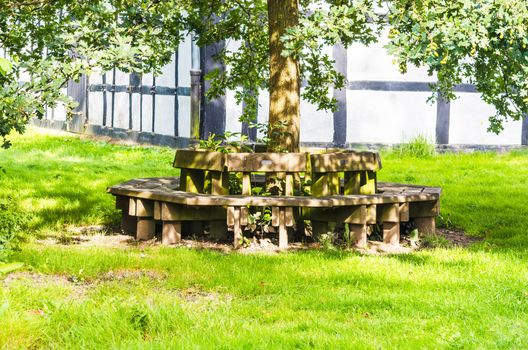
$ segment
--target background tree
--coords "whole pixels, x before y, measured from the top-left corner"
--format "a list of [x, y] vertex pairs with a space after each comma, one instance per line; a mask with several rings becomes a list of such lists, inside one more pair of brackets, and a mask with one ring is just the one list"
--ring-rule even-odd
[[[345, 78], [335, 71], [327, 47], [340, 43], [346, 47], [355, 42], [368, 44], [379, 40], [384, 25], [390, 27], [388, 48], [403, 73], [409, 64], [428, 68], [429, 74], [436, 74], [439, 83], [432, 87], [449, 99], [454, 97], [452, 87], [464, 81], [475, 84], [485, 101], [494, 105], [498, 113], [490, 117], [490, 130], [499, 132], [506, 118], [518, 120], [527, 112], [528, 92], [527, 32], [528, 26], [527, 4], [522, 0], [282, 0], [182, 0], [178, 1], [100, 0], [79, 3], [47, 0], [0, 0], [0, 46], [6, 47], [14, 63], [9, 80], [17, 79], [24, 70], [29, 73], [29, 84], [24, 85], [26, 96], [32, 96], [36, 104], [26, 110], [30, 113], [42, 114], [42, 104], [56, 101], [58, 87], [70, 78], [98, 67], [108, 69], [114, 65], [126, 71], [145, 71], [156, 70], [169, 61], [173, 51], [187, 30], [196, 33], [200, 46], [223, 40], [237, 44], [228, 46], [217, 56], [229, 67], [224, 71], [214, 71], [207, 78], [213, 81], [208, 97], [220, 96], [227, 89], [234, 90], [237, 100], [246, 104], [243, 120], [251, 121], [257, 108], [258, 91], [270, 89], [269, 137], [271, 150], [293, 152], [299, 149], [299, 126], [300, 96], [317, 105], [319, 109], [336, 109], [329, 88], [344, 88]], [[0, 96], [12, 96], [4, 83]], [[0, 110], [0, 120], [15, 117]], [[10, 128], [0, 126], [0, 135], [4, 137]]]
[[[208, 78], [212, 79], [212, 87], [209, 91], [209, 97], [219, 96], [227, 89], [234, 90], [236, 99], [246, 106], [241, 120], [252, 122], [258, 106], [258, 90], [269, 90], [270, 98], [268, 139], [268, 149], [275, 151], [297, 152], [299, 148], [300, 120], [300, 96], [324, 110], [335, 110], [336, 105], [329, 88], [344, 88], [345, 78], [334, 70], [333, 61], [324, 48], [339, 42], [347, 46], [354, 42], [368, 44], [376, 40], [380, 31], [380, 19], [373, 9], [375, 1], [367, 0], [334, 1], [262, 0], [215, 0], [210, 1], [192, 1], [188, 3], [188, 29], [198, 34], [198, 44], [205, 45], [220, 41], [237, 42], [242, 45], [228, 46], [218, 54], [218, 59], [223, 60], [230, 69], [211, 73]], [[301, 94], [301, 84], [304, 80], [306, 83]]]
[[60, 91], [70, 79], [77, 80], [83, 72], [89, 74], [96, 69], [103, 71], [116, 67], [124, 71], [151, 72], [160, 73], [160, 68], [171, 61], [173, 53], [184, 33], [182, 9], [177, 2], [132, 0], [104, 0], [82, 1], [50, 0], [0, 0], [0, 48], [5, 49], [9, 65], [0, 81], [0, 135], [4, 140], [4, 148], [9, 146], [6, 136], [13, 130], [22, 132], [31, 117], [42, 117], [47, 106], [53, 107], [59, 102], [63, 102], [69, 112], [74, 108], [73, 103]]
[[391, 26], [389, 52], [393, 54], [402, 72], [406, 72], [408, 64], [426, 67], [430, 74], [436, 73], [438, 83], [434, 88], [439, 91], [449, 100], [456, 96], [451, 92], [454, 85], [465, 82], [474, 84], [484, 100], [496, 108], [496, 114], [490, 117], [489, 131], [499, 133], [503, 128], [503, 122], [509, 118], [519, 120], [525, 116], [528, 111], [528, 2], [521, 0], [422, 0], [418, 1], [406, 0], [396, 0], [391, 2], [389, 14], [389, 22]]

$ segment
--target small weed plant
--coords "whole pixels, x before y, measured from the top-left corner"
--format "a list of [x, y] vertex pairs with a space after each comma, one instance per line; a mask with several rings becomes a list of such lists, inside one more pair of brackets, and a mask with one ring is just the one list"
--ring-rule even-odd
[[439, 214], [438, 217], [439, 227], [442, 227], [446, 229], [452, 229], [454, 225], [450, 217], [450, 215], [443, 215]]
[[421, 246], [425, 248], [451, 248], [453, 245], [451, 241], [444, 237], [436, 234], [426, 234], [421, 241]]
[[418, 135], [410, 140], [410, 141], [401, 145], [397, 148], [399, 155], [403, 157], [406, 156], [420, 158], [426, 158], [434, 156], [436, 153], [436, 148], [434, 143], [430, 139], [423, 135]]
[[21, 232], [28, 222], [27, 215], [19, 212], [13, 203], [11, 197], [6, 200], [0, 200], [0, 262], [6, 262], [14, 250], [18, 249], [18, 244]]
[[209, 134], [208, 138], [204, 140], [200, 140], [200, 148], [212, 151], [225, 153], [246, 152], [252, 152], [252, 149], [246, 145], [248, 138], [247, 136], [237, 132], [231, 132], [227, 131], [222, 135], [217, 135], [213, 133]]

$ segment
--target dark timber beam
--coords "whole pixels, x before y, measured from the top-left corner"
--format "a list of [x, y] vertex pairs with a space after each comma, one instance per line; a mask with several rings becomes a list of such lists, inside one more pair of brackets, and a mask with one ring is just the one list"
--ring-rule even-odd
[[202, 87], [201, 82], [202, 74], [200, 60], [200, 49], [196, 43], [195, 36], [193, 33], [192, 37], [191, 48], [191, 62], [190, 79], [191, 89], [190, 94], [191, 98], [190, 115], [190, 135], [191, 139], [200, 139], [200, 124]]
[[141, 75], [135, 72], [131, 72], [129, 76], [129, 85], [127, 91], [128, 89], [129, 99], [129, 109], [128, 113], [129, 117], [128, 125], [128, 129], [132, 130], [133, 128], [133, 91], [132, 87], [137, 87], [141, 85]]
[[437, 103], [437, 108], [436, 131], [436, 140], [437, 144], [449, 144], [449, 138], [450, 116], [450, 102], [444, 99], [441, 94], [438, 94]]
[[[333, 137], [333, 143], [337, 146], [344, 146], [346, 142], [347, 126], [347, 107], [346, 88], [338, 90], [334, 88], [333, 96], [337, 101], [337, 109], [333, 116], [333, 126], [334, 130]], [[336, 44], [333, 48], [333, 57], [335, 61], [335, 67], [337, 72], [343, 75], [347, 79], [347, 49], [340, 44]]]
[[77, 81], [70, 80], [67, 85], [67, 95], [73, 99], [74, 101], [78, 103], [74, 110], [74, 115], [69, 123], [69, 131], [80, 133], [84, 131], [84, 126], [86, 121], [87, 113], [86, 93], [88, 85], [88, 77], [84, 74], [80, 76], [78, 83]]
[[[425, 92], [431, 92], [431, 82], [419, 82], [397, 81], [373, 81], [365, 80], [363, 81], [347, 81], [347, 89], [352, 90], [386, 91]], [[477, 93], [475, 86], [470, 84], [460, 84], [453, 87], [453, 92]]]
[[226, 109], [225, 94], [215, 99], [210, 100], [205, 97], [211, 86], [211, 82], [202, 78], [209, 73], [216, 70], [225, 71], [225, 65], [217, 60], [216, 56], [224, 49], [225, 43], [222, 41], [201, 48], [201, 58], [202, 84], [203, 88], [202, 97], [202, 117], [200, 121], [201, 127], [201, 136], [206, 139], [211, 134], [221, 135], [224, 134], [226, 125]]
[[528, 115], [525, 115], [525, 116], [522, 121], [521, 144], [524, 145], [528, 145]]

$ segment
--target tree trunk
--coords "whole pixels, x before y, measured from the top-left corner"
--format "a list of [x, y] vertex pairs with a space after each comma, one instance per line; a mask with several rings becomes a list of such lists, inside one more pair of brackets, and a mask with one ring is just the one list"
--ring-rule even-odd
[[270, 81], [269, 88], [270, 94], [269, 117], [269, 132], [271, 140], [267, 151], [294, 152], [299, 152], [300, 120], [300, 71], [298, 61], [291, 57], [285, 57], [281, 55], [284, 47], [280, 39], [286, 29], [298, 25], [299, 15], [298, 0], [268, 0], [268, 6], [270, 70]]

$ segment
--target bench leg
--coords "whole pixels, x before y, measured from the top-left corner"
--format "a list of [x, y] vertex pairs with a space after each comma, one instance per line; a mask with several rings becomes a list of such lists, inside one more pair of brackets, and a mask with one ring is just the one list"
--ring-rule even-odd
[[163, 221], [162, 238], [162, 244], [166, 245], [175, 244], [181, 242], [181, 230], [182, 226], [180, 221]]
[[400, 237], [400, 226], [399, 222], [383, 222], [383, 242], [386, 244], [395, 245], [399, 245]]
[[355, 247], [360, 248], [365, 248], [367, 244], [367, 225], [355, 224], [349, 224], [349, 228], [351, 237], [353, 237]]
[[227, 240], [227, 226], [225, 221], [211, 221], [210, 224], [210, 238], [223, 241]]
[[417, 228], [419, 233], [429, 234], [431, 233], [435, 233], [436, 230], [435, 217], [421, 217], [417, 218], [414, 218], [415, 227]]
[[153, 238], [155, 234], [155, 222], [156, 221], [151, 218], [138, 217], [137, 220], [137, 229], [136, 238], [139, 240], [149, 240]]
[[288, 247], [288, 234], [286, 224], [286, 216], [285, 207], [280, 207], [279, 210], [279, 249], [287, 249]]
[[242, 230], [240, 216], [240, 207], [235, 207], [234, 210], [234, 247], [237, 248], [240, 246], [240, 242], [242, 238]]
[[125, 234], [134, 235], [136, 234], [137, 228], [137, 217], [129, 215], [128, 210], [122, 212], [121, 224], [121, 228]]

